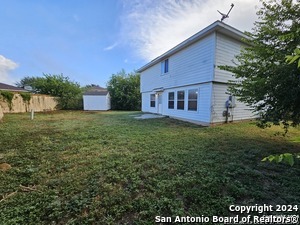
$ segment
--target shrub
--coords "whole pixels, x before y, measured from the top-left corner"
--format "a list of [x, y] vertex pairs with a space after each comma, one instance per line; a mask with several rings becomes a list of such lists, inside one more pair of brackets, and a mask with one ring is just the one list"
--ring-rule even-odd
[[29, 104], [31, 99], [31, 94], [30, 93], [22, 92], [20, 93], [19, 93], [25, 103]]
[[2, 96], [2, 100], [3, 98], [8, 104], [10, 111], [12, 108], [12, 102], [14, 95], [14, 93], [7, 91], [0, 91], [0, 95]]

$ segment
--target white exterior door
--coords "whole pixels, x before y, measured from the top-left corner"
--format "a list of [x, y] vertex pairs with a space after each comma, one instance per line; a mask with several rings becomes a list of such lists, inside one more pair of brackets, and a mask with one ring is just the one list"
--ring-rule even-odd
[[157, 111], [158, 109], [157, 113], [159, 114], [162, 114], [162, 101], [163, 103], [162, 98], [162, 93], [158, 93], [157, 96], [158, 104], [157, 104], [158, 106]]

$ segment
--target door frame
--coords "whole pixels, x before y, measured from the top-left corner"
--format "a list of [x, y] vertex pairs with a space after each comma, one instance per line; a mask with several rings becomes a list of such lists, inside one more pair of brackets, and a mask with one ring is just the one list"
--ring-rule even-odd
[[163, 92], [158, 92], [156, 93], [157, 97], [157, 114], [162, 114], [163, 112]]

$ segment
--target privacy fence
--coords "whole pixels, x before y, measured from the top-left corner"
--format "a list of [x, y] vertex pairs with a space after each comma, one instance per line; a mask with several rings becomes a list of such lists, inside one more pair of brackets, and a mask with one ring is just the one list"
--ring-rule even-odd
[[36, 112], [48, 111], [52, 111], [56, 109], [57, 104], [56, 97], [52, 97], [47, 95], [35, 94], [28, 93], [24, 92], [20, 93], [16, 93], [5, 91], [0, 91], [0, 110], [4, 113], [15, 113], [28, 112], [32, 110]]

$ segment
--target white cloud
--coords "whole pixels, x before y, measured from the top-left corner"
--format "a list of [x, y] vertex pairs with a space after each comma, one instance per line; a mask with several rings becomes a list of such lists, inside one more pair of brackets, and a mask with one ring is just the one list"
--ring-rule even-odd
[[[221, 15], [216, 10], [227, 13], [233, 0], [213, 0], [215, 1], [202, 0], [122, 0], [123, 10], [123, 15], [121, 16], [122, 32], [122, 39], [133, 47], [138, 55], [147, 61], [151, 60], [178, 44], [215, 21], [221, 19]], [[255, 6], [260, 4], [259, 1], [247, 0], [237, 0], [234, 2], [235, 5], [230, 14], [228, 19], [224, 20], [225, 23], [243, 31], [247, 30], [250, 31], [253, 26], [254, 21], [257, 19]]]
[[11, 84], [16, 81], [16, 80], [11, 77], [9, 73], [12, 70], [16, 69], [18, 66], [18, 64], [11, 60], [6, 58], [2, 55], [0, 55], [0, 82], [2, 82], [7, 84]]
[[108, 51], [113, 49], [120, 44], [117, 42], [115, 42], [115, 43], [111, 45], [106, 47], [102, 50], [107, 51]]

